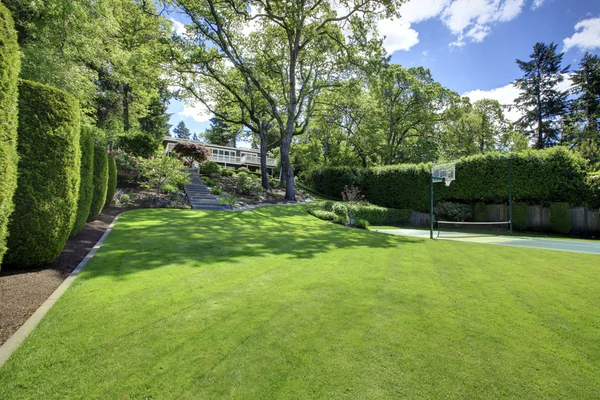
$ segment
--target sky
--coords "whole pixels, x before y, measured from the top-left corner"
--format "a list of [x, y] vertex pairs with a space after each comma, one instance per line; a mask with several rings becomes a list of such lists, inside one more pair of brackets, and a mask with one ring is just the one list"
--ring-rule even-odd
[[[502, 104], [510, 104], [519, 92], [510, 83], [522, 75], [514, 60], [528, 60], [535, 42], [556, 43], [560, 51], [565, 53], [563, 63], [575, 70], [586, 51], [600, 55], [600, 0], [411, 0], [400, 6], [401, 19], [379, 21], [379, 33], [385, 37], [384, 46], [394, 63], [407, 67], [423, 66], [431, 70], [434, 79], [443, 85], [475, 101], [484, 98], [496, 99]], [[182, 119], [193, 133], [202, 133], [210, 125], [208, 121], [211, 117], [200, 107], [172, 100], [168, 112], [172, 114], [170, 122], [174, 127]], [[182, 29], [181, 19], [174, 14], [175, 29]], [[519, 116], [514, 112], [507, 112], [507, 117], [514, 120]], [[565, 81], [563, 87], [569, 87], [569, 82]]]

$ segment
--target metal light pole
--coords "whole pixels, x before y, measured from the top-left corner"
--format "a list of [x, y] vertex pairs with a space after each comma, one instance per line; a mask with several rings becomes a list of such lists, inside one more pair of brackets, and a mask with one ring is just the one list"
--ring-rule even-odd
[[434, 219], [433, 220], [434, 210], [434, 202], [433, 181], [433, 174], [431, 171], [430, 176], [430, 239], [433, 239]]

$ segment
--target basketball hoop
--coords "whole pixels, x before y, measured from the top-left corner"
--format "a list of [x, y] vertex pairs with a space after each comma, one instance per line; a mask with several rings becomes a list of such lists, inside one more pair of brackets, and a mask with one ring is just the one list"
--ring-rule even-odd
[[453, 180], [448, 177], [443, 177], [443, 180], [446, 187], [450, 186], [450, 185]]
[[440, 164], [432, 165], [431, 169], [430, 182], [430, 239], [433, 239], [434, 217], [434, 183], [443, 182], [447, 188], [455, 179], [455, 163], [444, 163]]

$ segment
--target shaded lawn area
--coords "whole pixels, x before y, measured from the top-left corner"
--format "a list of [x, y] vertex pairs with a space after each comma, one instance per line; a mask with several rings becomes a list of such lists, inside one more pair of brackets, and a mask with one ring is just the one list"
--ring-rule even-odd
[[302, 207], [270, 207], [242, 213], [177, 210], [139, 210], [124, 214], [98, 253], [25, 343], [0, 371], [0, 399], [137, 398], [408, 398], [597, 398], [600, 386], [600, 256], [398, 237], [334, 225], [307, 215]]

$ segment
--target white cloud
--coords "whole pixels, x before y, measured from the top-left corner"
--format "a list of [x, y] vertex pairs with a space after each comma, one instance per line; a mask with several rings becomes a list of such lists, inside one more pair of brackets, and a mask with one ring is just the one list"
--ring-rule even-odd
[[193, 119], [198, 122], [204, 122], [208, 121], [212, 118], [212, 114], [203, 103], [198, 103], [188, 104], [186, 103], [183, 110], [178, 115], [194, 118]]
[[410, 23], [416, 23], [430, 19], [439, 16], [446, 7], [450, 4], [451, 0], [409, 0], [408, 2], [403, 4], [400, 8], [401, 19]]
[[544, 0], [534, 0], [534, 1], [531, 8], [534, 10], [540, 7], [546, 1]]
[[171, 20], [173, 24], [175, 32], [177, 35], [182, 36], [186, 33], [186, 29], [184, 24], [172, 18], [171, 19]]
[[[514, 104], [514, 100], [519, 96], [519, 89], [513, 86], [511, 82], [507, 85], [489, 90], [475, 90], [464, 93], [463, 96], [469, 97], [472, 103], [473, 102], [484, 99], [490, 99], [497, 100], [502, 105], [510, 106]], [[505, 109], [505, 117], [509, 120], [514, 122], [522, 116], [521, 112], [513, 108], [509, 111]], [[564, 74], [565, 79], [558, 85], [558, 89], [562, 91], [569, 89], [571, 87], [572, 83], [568, 75]]]
[[570, 37], [563, 39], [564, 51], [566, 51], [573, 47], [577, 47], [581, 50], [589, 50], [597, 48], [600, 48], [600, 18], [592, 18], [584, 20], [577, 23], [574, 28], [576, 32]]
[[408, 50], [419, 42], [418, 36], [418, 32], [411, 28], [411, 24], [401, 20], [393, 20], [387, 19], [385, 20], [378, 21], [378, 30], [381, 35], [385, 37], [383, 44], [386, 51], [390, 54], [399, 50]]

